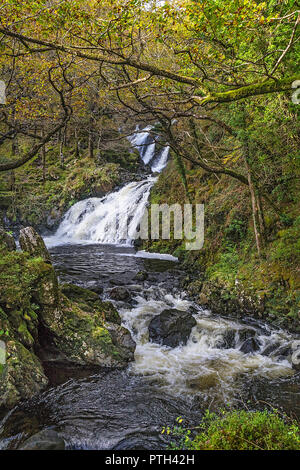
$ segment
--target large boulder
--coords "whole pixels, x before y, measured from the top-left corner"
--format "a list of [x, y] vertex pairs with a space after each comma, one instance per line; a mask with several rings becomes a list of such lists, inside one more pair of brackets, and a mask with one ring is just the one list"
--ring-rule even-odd
[[0, 407], [8, 408], [12, 407], [21, 399], [25, 399], [30, 397], [44, 389], [48, 385], [48, 380], [44, 373], [41, 363], [37, 356], [32, 352], [24, 347], [21, 343], [17, 341], [9, 340], [6, 344], [6, 362], [0, 370]]
[[6, 232], [4, 229], [0, 228], [0, 244], [4, 245], [4, 246], [7, 250], [8, 251], [15, 251], [16, 249], [16, 244], [14, 239], [13, 236]]
[[41, 257], [46, 263], [51, 263], [51, 257], [47, 249], [43, 239], [34, 229], [33, 227], [26, 227], [20, 231], [19, 241], [21, 249], [29, 254], [34, 257]]
[[126, 301], [130, 300], [130, 292], [124, 287], [120, 286], [112, 288], [109, 293], [109, 297], [113, 300], [120, 301]]
[[[0, 364], [0, 408], [11, 408], [21, 399], [26, 399], [44, 389], [48, 383], [42, 365], [42, 361], [53, 361], [57, 363], [67, 363], [80, 366], [123, 367], [134, 359], [135, 344], [128, 330], [121, 326], [121, 319], [114, 306], [109, 302], [103, 302], [96, 293], [70, 284], [59, 288], [56, 274], [52, 265], [42, 259], [32, 258], [26, 253], [16, 252], [6, 254], [7, 262], [4, 272], [1, 273], [0, 286], [1, 293], [0, 316], [1, 346], [5, 341], [7, 353], [5, 364]], [[3, 363], [3, 350], [0, 359]]]
[[113, 323], [121, 324], [121, 318], [118, 312], [111, 302], [103, 301], [100, 299], [98, 293], [88, 289], [83, 288], [79, 286], [73, 284], [65, 283], [60, 286], [61, 292], [69, 299], [77, 303], [78, 306], [84, 310], [89, 310], [95, 313], [101, 312], [103, 316], [103, 320]]
[[[134, 359], [135, 343], [132, 339], [129, 331], [123, 327], [116, 323], [107, 322], [105, 313], [106, 309], [104, 302], [101, 307], [93, 308], [87, 304], [71, 301], [63, 295], [61, 295], [59, 307], [55, 308], [44, 308], [41, 313], [41, 318], [43, 327], [40, 334], [40, 339], [42, 346], [42, 351], [43, 359], [48, 361], [72, 363], [81, 366], [87, 365], [105, 367], [121, 367], [125, 366]], [[107, 309], [111, 310], [110, 303]]]
[[181, 344], [185, 345], [190, 335], [192, 328], [197, 324], [195, 319], [189, 312], [173, 309], [166, 309], [161, 314], [154, 317], [149, 324], [149, 338], [151, 342], [153, 342], [171, 347], [176, 347]]
[[32, 436], [25, 441], [23, 443], [19, 448], [19, 450], [65, 450], [65, 443], [62, 437], [55, 431], [51, 429], [45, 429]]

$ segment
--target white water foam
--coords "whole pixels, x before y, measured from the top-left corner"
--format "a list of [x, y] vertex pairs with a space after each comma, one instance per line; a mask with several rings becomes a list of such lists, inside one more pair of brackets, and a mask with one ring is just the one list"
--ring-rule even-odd
[[152, 126], [148, 126], [141, 130], [137, 126], [136, 132], [131, 136], [128, 139], [134, 147], [138, 150], [143, 161], [146, 165], [149, 164], [153, 173], [160, 172], [164, 169], [167, 164], [169, 156], [170, 148], [168, 145], [161, 147], [158, 142], [157, 138], [151, 134]]
[[[187, 344], [173, 348], [150, 342], [148, 328], [151, 319], [164, 310], [170, 308], [186, 311], [196, 305], [184, 298], [165, 292], [161, 299], [155, 298], [158, 290], [156, 286], [147, 289], [147, 300], [142, 296], [136, 296], [137, 305], [133, 308], [120, 310], [123, 324], [128, 328], [137, 344], [135, 355], [135, 362], [131, 364], [131, 369], [134, 374], [141, 375], [151, 383], [171, 394], [189, 396], [201, 394], [202, 398], [224, 402], [230, 400], [239, 389], [238, 378], [242, 375], [261, 377], [271, 380], [279, 377], [290, 376], [294, 374], [291, 363], [278, 357], [275, 352], [267, 356], [262, 354], [265, 348], [272, 344], [287, 346], [291, 344], [292, 338], [289, 334], [281, 330], [275, 331], [265, 326], [265, 331], [256, 330], [256, 335], [260, 345], [259, 350], [250, 354], [245, 354], [239, 349], [243, 341], [239, 337], [239, 333], [250, 327], [241, 324], [235, 321], [213, 316], [209, 311], [198, 308], [198, 313], [193, 315], [197, 323], [193, 329]], [[221, 346], [225, 334], [230, 331], [235, 332], [236, 339], [234, 346], [227, 349]]]
[[89, 198], [73, 205], [65, 215], [55, 235], [51, 237], [45, 237], [45, 243], [49, 246], [71, 243], [90, 243], [113, 244], [120, 244], [131, 245], [134, 234], [144, 214], [148, 201], [150, 190], [157, 179], [153, 177], [150, 177], [145, 180], [137, 182], [131, 182], [119, 190], [102, 198]]

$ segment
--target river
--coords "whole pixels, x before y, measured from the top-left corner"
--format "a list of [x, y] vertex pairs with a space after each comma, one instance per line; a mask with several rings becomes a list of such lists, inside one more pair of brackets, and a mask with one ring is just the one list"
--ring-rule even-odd
[[[189, 299], [181, 286], [185, 274], [173, 256], [136, 252], [131, 240], [123, 236], [125, 219], [132, 229], [137, 227], [147, 205], [149, 193], [157, 178], [150, 175], [146, 180], [132, 183], [103, 198], [91, 198], [76, 204], [68, 211], [56, 233], [45, 239], [61, 282], [70, 282], [96, 291], [104, 300], [108, 299], [112, 286], [124, 286], [130, 293], [130, 300], [114, 302], [121, 316], [123, 325], [129, 329], [136, 343], [135, 360], [124, 370], [73, 370], [65, 368], [54, 369], [50, 364], [44, 364], [52, 385], [43, 393], [20, 404], [6, 415], [0, 424], [0, 449], [16, 448], [25, 437], [47, 428], [54, 428], [64, 439], [68, 449], [163, 449], [170, 438], [161, 433], [163, 426], [175, 424], [177, 417], [182, 416], [186, 426], [196, 426], [206, 408], [214, 411], [227, 406], [248, 409], [279, 408], [290, 415], [300, 417], [300, 377], [293, 369], [287, 353], [295, 339], [291, 334], [251, 318], [240, 320], [214, 314]], [[191, 313], [196, 321], [186, 345], [170, 348], [149, 341], [148, 326], [152, 318], [168, 307]], [[165, 166], [167, 150], [163, 148], [156, 157], [154, 147], [146, 132], [135, 141], [147, 140], [147, 149], [143, 148], [141, 154], [149, 164], [150, 144], [155, 171]], [[246, 353], [240, 350], [246, 338], [255, 338], [256, 351]], [[135, 278], [138, 272], [146, 273], [142, 281]]]

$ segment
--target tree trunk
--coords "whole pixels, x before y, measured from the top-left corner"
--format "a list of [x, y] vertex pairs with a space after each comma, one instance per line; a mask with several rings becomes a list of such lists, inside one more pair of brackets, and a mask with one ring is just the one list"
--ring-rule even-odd
[[252, 209], [252, 213], [254, 230], [258, 254], [260, 257], [263, 245], [263, 238], [261, 232], [261, 226], [258, 206], [255, 187], [252, 176], [251, 172], [251, 168], [249, 164], [247, 156], [245, 154], [244, 159], [247, 171], [247, 176], [248, 180], [251, 199]]
[[[42, 162], [42, 169], [43, 177], [42, 175], [43, 180], [43, 184], [45, 184], [46, 178], [46, 147], [44, 144], [41, 150]], [[42, 139], [44, 139], [44, 127], [42, 127], [41, 134]]]
[[80, 146], [79, 144], [78, 131], [76, 126], [74, 131], [75, 143], [75, 157], [78, 158], [80, 157]]
[[64, 148], [64, 132], [62, 132], [60, 138], [60, 152], [59, 150], [60, 164], [61, 168], [64, 168], [64, 152], [63, 154]]
[[10, 189], [11, 191], [15, 191], [15, 173], [13, 169], [10, 173]]
[[90, 121], [89, 130], [88, 147], [89, 157], [93, 159], [94, 155], [94, 136], [92, 120]]
[[[12, 155], [14, 156], [18, 156], [19, 154], [19, 150], [18, 137], [17, 133], [15, 133], [12, 140]], [[15, 114], [15, 110], [13, 110], [13, 120], [14, 126], [16, 123]]]

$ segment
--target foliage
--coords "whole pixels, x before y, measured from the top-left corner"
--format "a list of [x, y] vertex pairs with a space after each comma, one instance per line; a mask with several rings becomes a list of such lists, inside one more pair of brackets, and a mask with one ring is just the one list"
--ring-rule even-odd
[[275, 411], [271, 413], [266, 411], [261, 411], [251, 412], [242, 410], [240, 411], [223, 411], [218, 415], [207, 411], [201, 423], [196, 429], [196, 435], [194, 430], [185, 429], [182, 425], [182, 418], [178, 419], [179, 426], [176, 426], [172, 429], [169, 428], [169, 432], [175, 436], [180, 436], [180, 444], [172, 444], [171, 449], [202, 450], [298, 450], [300, 443], [300, 431], [298, 423], [292, 422], [287, 417], [283, 418]]

